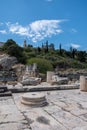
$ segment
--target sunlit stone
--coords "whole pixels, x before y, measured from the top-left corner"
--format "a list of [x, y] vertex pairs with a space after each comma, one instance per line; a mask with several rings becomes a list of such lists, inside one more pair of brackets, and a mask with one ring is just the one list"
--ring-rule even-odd
[[21, 100], [21, 104], [22, 102], [23, 104], [35, 107], [39, 107], [47, 105], [46, 96], [44, 94], [38, 93], [27, 93], [23, 95]]

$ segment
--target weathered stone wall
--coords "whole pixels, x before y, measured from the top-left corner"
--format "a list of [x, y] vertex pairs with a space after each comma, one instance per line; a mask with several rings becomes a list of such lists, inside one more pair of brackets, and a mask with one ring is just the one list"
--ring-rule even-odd
[[87, 73], [80, 73], [72, 74], [74, 73], [70, 73], [66, 74], [59, 74], [60, 77], [67, 77], [69, 82], [69, 84], [76, 83], [76, 82], [80, 82], [80, 75], [82, 75], [87, 76]]
[[1, 70], [0, 73], [0, 81], [3, 82], [9, 81], [13, 81], [17, 80], [17, 77], [14, 71], [12, 70], [8, 71], [10, 70]]
[[39, 72], [37, 66], [37, 64], [35, 62], [34, 64], [28, 65], [26, 66], [26, 70], [25, 71], [26, 75], [28, 75], [30, 77], [39, 77]]
[[17, 64], [12, 67], [14, 70], [17, 76], [17, 79], [19, 82], [22, 81], [23, 76], [25, 73], [25, 65], [21, 64]]

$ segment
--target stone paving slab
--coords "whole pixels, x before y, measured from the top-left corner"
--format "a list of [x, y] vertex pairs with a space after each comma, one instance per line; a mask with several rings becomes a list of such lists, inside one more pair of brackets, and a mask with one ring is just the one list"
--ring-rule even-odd
[[63, 124], [66, 128], [70, 130], [71, 128], [71, 130], [76, 127], [79, 126], [86, 126], [87, 124], [87, 123], [82, 120], [79, 118], [74, 116], [68, 112], [64, 111], [59, 111], [57, 112], [52, 114], [53, 117], [59, 122]]
[[51, 117], [53, 116], [51, 116], [46, 112], [41, 109], [37, 109], [36, 111], [32, 110], [34, 111], [30, 111], [25, 113], [29, 120], [30, 118], [31, 120], [32, 121], [30, 125], [33, 130], [46, 130], [44, 129], [49, 130], [53, 129], [52, 130], [58, 129], [56, 130], [65, 130], [65, 126], [64, 128], [60, 123], [55, 120], [53, 120], [55, 119]]
[[28, 129], [29, 130], [30, 127], [27, 121], [26, 119], [25, 121], [25, 118], [22, 113], [18, 110], [17, 106], [16, 106], [12, 97], [1, 97], [0, 100], [0, 130], [24, 130]]
[[14, 99], [15, 103], [20, 111], [21, 112], [23, 113], [26, 119], [30, 125], [32, 130], [87, 130], [87, 94], [86, 92], [82, 92], [79, 90], [65, 90], [61, 91], [55, 91], [41, 92], [45, 94], [48, 102], [48, 105], [44, 107], [38, 107], [36, 108], [30, 107], [26, 105], [21, 104], [21, 98], [23, 94], [13, 94]]
[[4, 124], [0, 124], [0, 130], [31, 130], [29, 128], [25, 128], [27, 127], [23, 124], [19, 123], [2, 123]]
[[79, 90], [63, 90], [61, 91], [52, 91], [42, 92], [42, 94], [45, 94], [47, 99], [48, 105], [43, 107], [30, 107], [27, 105], [21, 104], [21, 100], [23, 93], [16, 94], [12, 94], [14, 95], [10, 97], [0, 97], [0, 130], [87, 130], [87, 92], [82, 92]]

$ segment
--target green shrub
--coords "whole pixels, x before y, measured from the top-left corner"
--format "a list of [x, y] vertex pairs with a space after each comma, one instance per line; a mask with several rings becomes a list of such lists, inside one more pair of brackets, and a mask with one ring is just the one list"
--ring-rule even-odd
[[32, 58], [27, 60], [27, 64], [30, 64], [37, 63], [38, 68], [40, 73], [47, 73], [45, 72], [49, 71], [53, 70], [53, 67], [51, 63], [49, 63], [51, 62], [45, 59], [37, 58]]
[[33, 58], [31, 57], [36, 57], [36, 56], [35, 52], [29, 52], [28, 55], [28, 57]]
[[87, 68], [86, 62], [85, 64], [78, 61], [75, 61], [75, 59], [72, 63], [72, 68], [80, 68], [78, 69], [82, 68], [80, 69], [84, 68]]

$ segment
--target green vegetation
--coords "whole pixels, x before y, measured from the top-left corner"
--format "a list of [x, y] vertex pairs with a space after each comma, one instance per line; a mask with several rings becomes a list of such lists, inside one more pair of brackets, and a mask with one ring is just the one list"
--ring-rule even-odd
[[51, 63], [49, 63], [51, 62], [45, 59], [37, 58], [30, 58], [32, 59], [28, 59], [27, 64], [30, 64], [37, 63], [37, 64], [39, 71], [39, 72], [44, 73], [46, 73], [48, 71], [53, 70], [53, 67]]
[[34, 47], [31, 45], [29, 45], [25, 48], [19, 46], [16, 42], [11, 39], [9, 39], [4, 45], [4, 46], [0, 48], [0, 51], [2, 51], [10, 55], [11, 56], [13, 56], [17, 57], [17, 58], [20, 63], [27, 64], [37, 63], [38, 67], [40, 72], [45, 73], [46, 73], [46, 71], [52, 70], [56, 68], [56, 67], [60, 69], [75, 68], [79, 69], [86, 68], [87, 68], [87, 52], [85, 51], [79, 51], [74, 48], [70, 47], [70, 50], [66, 50], [62, 48], [62, 44], [59, 44], [59, 49], [56, 49], [56, 51], [53, 43], [51, 43], [49, 44], [47, 40], [44, 44], [42, 42], [42, 47]]
[[16, 44], [16, 42], [11, 39], [7, 40], [7, 41], [2, 48], [3, 51], [11, 56], [13, 56], [17, 57], [18, 61], [22, 63], [26, 63], [26, 58], [24, 53], [24, 49]]

